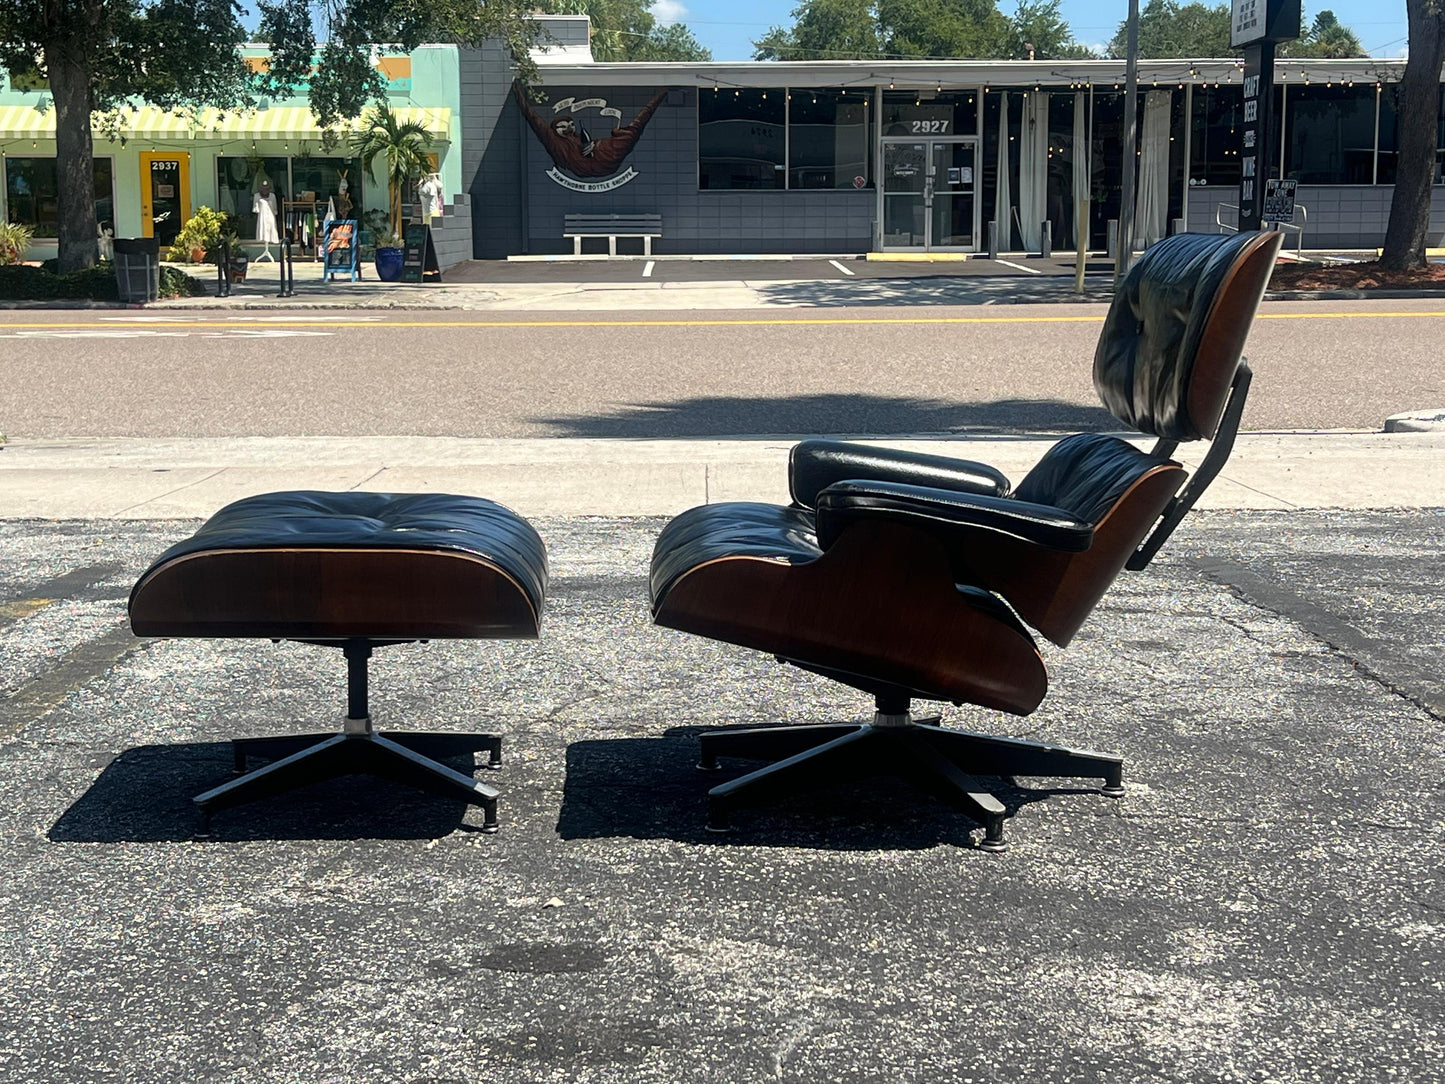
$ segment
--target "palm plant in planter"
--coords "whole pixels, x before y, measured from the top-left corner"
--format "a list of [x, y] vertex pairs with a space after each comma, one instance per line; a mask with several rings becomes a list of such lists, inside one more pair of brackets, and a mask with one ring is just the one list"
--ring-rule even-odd
[[378, 103], [367, 112], [361, 129], [351, 137], [351, 146], [369, 174], [377, 178], [374, 165], [379, 157], [384, 161], [389, 197], [389, 212], [392, 237], [378, 239], [375, 263], [378, 276], [382, 281], [397, 281], [402, 271], [402, 250], [399, 246], [402, 196], [407, 186], [425, 173], [429, 165], [425, 152], [432, 144], [432, 136], [422, 125], [414, 121], [401, 122], [386, 103]]

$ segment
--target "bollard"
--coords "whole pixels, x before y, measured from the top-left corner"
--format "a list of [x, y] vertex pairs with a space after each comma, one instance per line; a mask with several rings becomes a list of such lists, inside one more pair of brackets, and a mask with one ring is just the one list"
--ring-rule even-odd
[[988, 236], [988, 258], [991, 260], [998, 260], [998, 224], [996, 220], [992, 220], [987, 224]]
[[279, 263], [280, 285], [280, 290], [277, 296], [281, 298], [286, 298], [294, 296], [294, 259], [292, 251], [292, 236], [289, 229], [282, 240], [281, 249], [281, 259]]
[[1051, 221], [1044, 220], [1041, 224], [1041, 250], [1040, 254], [1042, 258], [1050, 258], [1052, 253]]
[[231, 293], [230, 285], [230, 252], [228, 242], [223, 238], [220, 242], [217, 252], [217, 267], [218, 271], [217, 292], [217, 297], [229, 297]]

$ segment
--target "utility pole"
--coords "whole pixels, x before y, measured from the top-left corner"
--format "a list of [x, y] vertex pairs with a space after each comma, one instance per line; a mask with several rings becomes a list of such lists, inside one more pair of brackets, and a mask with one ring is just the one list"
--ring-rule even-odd
[[1116, 240], [1115, 267], [1114, 281], [1116, 286], [1128, 269], [1132, 259], [1132, 235], [1135, 200], [1136, 151], [1139, 12], [1139, 0], [1130, 0], [1127, 25], [1126, 68], [1121, 202]]

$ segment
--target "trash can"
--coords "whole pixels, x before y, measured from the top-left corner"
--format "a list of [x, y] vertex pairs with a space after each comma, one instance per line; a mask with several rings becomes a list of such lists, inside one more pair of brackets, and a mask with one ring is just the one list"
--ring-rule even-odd
[[113, 241], [115, 270], [119, 297], [122, 302], [147, 302], [157, 300], [159, 288], [159, 241], [154, 238], [117, 239]]

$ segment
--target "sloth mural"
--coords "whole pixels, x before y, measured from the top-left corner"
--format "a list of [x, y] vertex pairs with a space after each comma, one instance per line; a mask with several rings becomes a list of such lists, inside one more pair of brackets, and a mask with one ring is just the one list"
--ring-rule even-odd
[[[528, 123], [555, 164], [547, 175], [558, 184], [576, 191], [593, 192], [607, 191], [619, 187], [638, 175], [632, 167], [619, 171], [654, 113], [666, 98], [666, 91], [658, 91], [629, 123], [622, 126], [622, 111], [608, 106], [605, 98], [565, 98], [542, 108], [551, 112], [550, 119], [539, 114], [520, 85], [514, 85], [514, 94]], [[594, 129], [613, 123], [609, 134], [595, 137], [588, 129], [589, 121]]]

